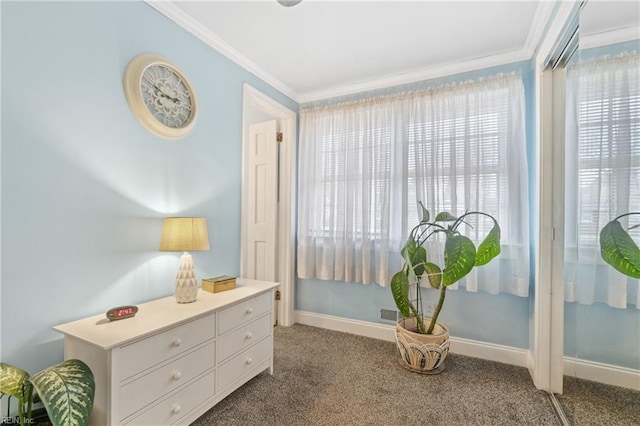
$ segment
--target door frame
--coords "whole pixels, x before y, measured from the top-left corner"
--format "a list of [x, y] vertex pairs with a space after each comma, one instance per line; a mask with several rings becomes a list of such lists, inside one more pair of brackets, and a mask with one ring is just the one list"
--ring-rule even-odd
[[242, 147], [242, 175], [240, 275], [245, 276], [247, 268], [245, 255], [247, 242], [247, 224], [246, 217], [248, 209], [248, 166], [247, 162], [250, 142], [248, 131], [250, 112], [252, 108], [271, 116], [278, 121], [280, 131], [283, 135], [283, 140], [280, 144], [279, 163], [279, 193], [277, 235], [276, 249], [277, 253], [276, 268], [278, 280], [280, 284], [280, 308], [277, 313], [277, 324], [286, 326], [293, 325], [295, 252], [296, 182], [297, 171], [296, 158], [297, 136], [297, 113], [287, 108], [245, 82], [243, 88]]
[[562, 272], [564, 253], [564, 96], [557, 96], [565, 90], [560, 70], [555, 70], [549, 65], [562, 56], [576, 28], [582, 2], [564, 2], [558, 7], [553, 20], [538, 50], [534, 61], [535, 75], [535, 127], [537, 132], [536, 141], [536, 203], [535, 242], [535, 291], [533, 303], [533, 320], [528, 365], [534, 384], [540, 390], [561, 394], [563, 386], [564, 332], [564, 281]]

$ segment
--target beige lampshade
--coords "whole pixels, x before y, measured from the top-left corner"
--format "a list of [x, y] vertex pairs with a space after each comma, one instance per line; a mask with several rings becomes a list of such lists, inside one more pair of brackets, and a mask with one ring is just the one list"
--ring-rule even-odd
[[160, 245], [160, 251], [202, 251], [210, 249], [207, 229], [206, 218], [201, 218], [173, 217], [164, 220]]

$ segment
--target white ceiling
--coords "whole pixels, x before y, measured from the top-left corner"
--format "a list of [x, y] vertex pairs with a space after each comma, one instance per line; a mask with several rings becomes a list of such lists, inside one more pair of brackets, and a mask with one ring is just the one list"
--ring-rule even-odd
[[[554, 1], [362, 1], [304, 0], [294, 7], [283, 7], [274, 0], [192, 1], [148, 2], [154, 7], [223, 53], [297, 101], [303, 102], [431, 78], [463, 71], [531, 59], [552, 13]], [[589, 24], [592, 32], [599, 32], [599, 16], [610, 14], [610, 7], [596, 9]], [[623, 16], [632, 15], [637, 2], [628, 2]], [[619, 18], [605, 20], [608, 26], [620, 26]]]
[[580, 14], [580, 48], [586, 48], [608, 44], [620, 41], [636, 39], [640, 38], [640, 4], [637, 0], [633, 1], [591, 1], [587, 2]]

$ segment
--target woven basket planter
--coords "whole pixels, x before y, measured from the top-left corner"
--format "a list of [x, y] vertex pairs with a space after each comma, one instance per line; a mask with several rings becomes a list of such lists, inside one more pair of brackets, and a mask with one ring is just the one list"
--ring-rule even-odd
[[[396, 343], [400, 356], [400, 364], [405, 368], [414, 372], [425, 374], [439, 374], [444, 368], [444, 362], [449, 351], [449, 329], [443, 324], [437, 322], [431, 335], [416, 333], [417, 327], [415, 318], [406, 318], [398, 321], [396, 328]], [[431, 318], [424, 318], [425, 324], [429, 324]]]

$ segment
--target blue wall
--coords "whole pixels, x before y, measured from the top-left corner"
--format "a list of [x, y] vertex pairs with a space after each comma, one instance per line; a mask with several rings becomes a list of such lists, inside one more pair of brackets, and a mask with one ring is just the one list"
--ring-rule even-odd
[[574, 303], [565, 303], [564, 318], [565, 322], [564, 335], [564, 356], [640, 370], [640, 311], [633, 305], [628, 305], [626, 309], [613, 308], [603, 303], [595, 303], [591, 305], [586, 305]]
[[[108, 310], [112, 306], [136, 303], [172, 294], [180, 254], [157, 252], [163, 217], [178, 215], [207, 217], [212, 250], [193, 254], [198, 276], [239, 273], [240, 234], [242, 85], [246, 82], [296, 112], [297, 104], [223, 56], [142, 2], [58, 2], [24, 3], [2, 2], [2, 129], [1, 200], [2, 238], [1, 359], [33, 373], [62, 359], [62, 338], [51, 326]], [[158, 138], [143, 128], [130, 112], [122, 88], [123, 70], [134, 56], [148, 52], [167, 56], [189, 77], [198, 95], [200, 114], [192, 134], [175, 142]]]
[[[447, 297], [440, 319], [447, 324], [453, 336], [477, 340], [521, 348], [529, 348], [529, 330], [530, 312], [529, 299], [506, 294], [494, 295], [483, 293], [471, 293], [462, 290], [447, 292]], [[359, 320], [374, 322], [380, 322], [380, 309], [396, 309], [389, 288], [374, 284], [368, 285], [330, 281], [297, 279], [295, 308], [299, 310]], [[328, 101], [333, 102], [430, 87], [503, 73], [518, 72], [522, 73], [525, 88], [527, 129], [527, 151], [530, 179], [534, 177], [532, 172], [535, 167], [534, 112], [534, 87], [533, 64], [530, 60], [518, 63], [471, 72], [380, 90], [369, 92]], [[531, 180], [530, 207], [530, 216], [533, 217], [535, 195], [533, 191], [535, 180]], [[430, 291], [427, 297], [437, 301], [436, 293]], [[533, 275], [531, 276], [531, 293], [533, 293]], [[533, 273], [533, 262], [530, 269]]]

